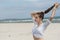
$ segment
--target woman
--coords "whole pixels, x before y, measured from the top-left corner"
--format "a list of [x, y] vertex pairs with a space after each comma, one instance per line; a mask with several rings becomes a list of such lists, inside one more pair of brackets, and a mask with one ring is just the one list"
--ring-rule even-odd
[[[47, 27], [51, 22], [55, 14], [56, 9], [59, 5], [60, 4], [56, 3], [54, 5], [43, 12], [35, 12], [31, 14], [34, 24], [34, 26], [32, 30], [32, 32], [34, 40], [45, 40], [43, 39], [44, 33], [44, 32]], [[47, 14], [51, 9], [52, 11], [52, 13], [51, 17], [44, 23], [42, 22], [44, 18], [44, 14]], [[52, 10], [52, 9], [53, 9], [54, 10]]]

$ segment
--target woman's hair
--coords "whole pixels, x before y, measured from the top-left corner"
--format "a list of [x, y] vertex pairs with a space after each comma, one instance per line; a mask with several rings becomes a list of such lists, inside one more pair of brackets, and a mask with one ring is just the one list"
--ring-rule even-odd
[[54, 8], [55, 4], [43, 12], [38, 12], [36, 13], [39, 17], [40, 18], [43, 20], [44, 18], [44, 14], [46, 14]]
[[44, 18], [44, 13], [42, 12], [38, 12], [36, 13], [39, 17], [40, 18], [43, 20]]

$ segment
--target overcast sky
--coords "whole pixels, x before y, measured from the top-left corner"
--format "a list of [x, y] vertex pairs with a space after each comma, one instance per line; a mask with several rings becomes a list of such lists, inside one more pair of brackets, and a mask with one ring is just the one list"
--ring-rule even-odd
[[[24, 18], [31, 18], [30, 13], [34, 11], [40, 11], [45, 10], [50, 7], [56, 2], [60, 2], [59, 0], [0, 0], [0, 19], [4, 19], [15, 18], [19, 19]], [[54, 16], [60, 16], [59, 13], [60, 15], [60, 8], [58, 8], [56, 12], [56, 15]], [[45, 15], [47, 17], [53, 12], [50, 12], [47, 16]]]

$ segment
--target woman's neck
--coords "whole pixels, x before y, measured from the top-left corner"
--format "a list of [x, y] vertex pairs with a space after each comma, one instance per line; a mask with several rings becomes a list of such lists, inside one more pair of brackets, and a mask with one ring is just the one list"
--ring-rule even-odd
[[41, 23], [42, 25], [42, 21], [41, 20], [38, 24], [38, 27]]

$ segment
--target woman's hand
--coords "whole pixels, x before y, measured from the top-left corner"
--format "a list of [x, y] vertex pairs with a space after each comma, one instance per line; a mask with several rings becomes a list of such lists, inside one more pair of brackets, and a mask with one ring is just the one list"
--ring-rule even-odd
[[56, 2], [55, 4], [55, 8], [58, 8], [59, 4], [59, 3]]

